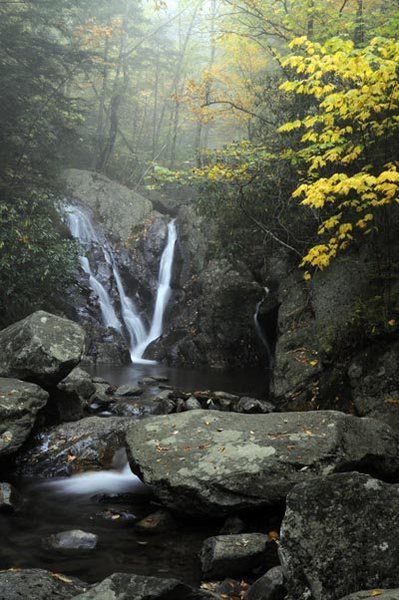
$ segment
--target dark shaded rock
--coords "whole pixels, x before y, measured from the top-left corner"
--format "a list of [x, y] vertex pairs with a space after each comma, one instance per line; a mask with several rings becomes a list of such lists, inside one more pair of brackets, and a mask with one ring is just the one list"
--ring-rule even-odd
[[211, 600], [216, 598], [214, 595], [200, 590], [195, 590], [177, 580], [171, 579], [160, 579], [153, 577], [147, 577], [122, 573], [117, 573], [108, 578], [96, 585], [90, 590], [75, 597], [75, 600], [162, 600]]
[[17, 451], [25, 441], [33, 428], [38, 411], [46, 405], [49, 397], [48, 393], [35, 384], [14, 379], [0, 378], [0, 456], [11, 454]]
[[236, 599], [242, 597], [243, 588], [242, 583], [244, 582], [237, 581], [233, 579], [229, 578], [216, 585], [215, 592], [223, 598], [223, 600], [227, 600], [229, 598]]
[[333, 411], [301, 413], [274, 413], [266, 415], [240, 415], [236, 413], [190, 411], [175, 415], [155, 417], [137, 422], [127, 433], [128, 455], [133, 470], [141, 476], [145, 483], [152, 485], [155, 493], [169, 508], [191, 514], [199, 513], [221, 515], [252, 507], [284, 503], [287, 493], [298, 483], [338, 471], [353, 469], [374, 471], [389, 478], [399, 467], [398, 441], [394, 433], [387, 425], [373, 419], [363, 419]]
[[224, 522], [220, 530], [220, 535], [227, 535], [240, 534], [244, 532], [245, 528], [245, 523], [240, 517], [236, 516], [229, 516]]
[[65, 576], [39, 569], [12, 569], [5, 571], [0, 571], [0, 596], [1, 600], [21, 600], [25, 599], [34, 600], [61, 600], [73, 598], [78, 594], [86, 590], [88, 585], [81, 581], [73, 577]]
[[338, 600], [346, 594], [369, 588], [394, 588], [399, 586], [399, 486], [387, 484], [361, 473], [343, 473], [313, 480], [296, 486], [288, 495], [286, 512], [281, 531], [280, 557], [286, 578], [289, 600]]
[[355, 408], [360, 416], [366, 416], [382, 420], [399, 432], [399, 342], [389, 344], [374, 345], [355, 356], [348, 370], [348, 374]]
[[174, 530], [177, 528], [177, 524], [175, 520], [171, 514], [167, 511], [163, 510], [160, 510], [152, 514], [139, 521], [136, 525], [137, 528], [145, 531], [148, 533], [154, 532], [155, 533], [164, 532]]
[[66, 422], [79, 420], [83, 417], [88, 406], [88, 400], [96, 392], [96, 387], [88, 373], [79, 367], [75, 367], [66, 378], [61, 381], [55, 389], [51, 391], [51, 401], [49, 404], [49, 410], [56, 420]]
[[[209, 261], [197, 275], [189, 276], [184, 282], [170, 308], [170, 317], [167, 322], [163, 336], [148, 347], [146, 356], [172, 365], [185, 366], [208, 366], [218, 368], [239, 368], [258, 366], [262, 361], [253, 321], [254, 310], [263, 290], [254, 279], [252, 274], [242, 262], [231, 263], [225, 259], [215, 259]], [[181, 249], [185, 253], [185, 242], [180, 243]]]
[[113, 394], [117, 397], [121, 397], [140, 396], [143, 392], [142, 388], [139, 387], [134, 385], [128, 384], [124, 384], [126, 385], [119, 386]]
[[205, 541], [200, 554], [203, 576], [207, 579], [218, 579], [227, 576], [236, 577], [250, 574], [260, 568], [266, 569], [265, 558], [265, 553], [268, 540], [267, 535], [256, 533], [234, 535], [218, 536], [210, 538]]
[[84, 553], [94, 551], [98, 542], [98, 535], [80, 530], [72, 530], [51, 535], [43, 541], [43, 545], [48, 549], [58, 552], [65, 553], [78, 553], [82, 552]]
[[237, 412], [241, 413], [250, 414], [266, 414], [271, 413], [275, 411], [275, 406], [271, 403], [267, 401], [263, 400], [256, 399], [248, 397], [242, 397], [237, 404], [236, 408]]
[[278, 566], [271, 569], [262, 577], [255, 582], [251, 587], [246, 596], [246, 600], [284, 600], [286, 596], [286, 590], [284, 581], [283, 568]]
[[18, 507], [19, 501], [19, 495], [15, 488], [11, 484], [7, 483], [0, 483], [0, 512], [13, 512]]
[[33, 438], [29, 447], [22, 450], [16, 457], [16, 471], [19, 475], [43, 478], [67, 476], [80, 472], [106, 469], [111, 468], [114, 455], [117, 450], [124, 445], [125, 432], [130, 423], [127, 419], [115, 417], [111, 418], [88, 417], [77, 422], [60, 424], [42, 431]]
[[12, 325], [0, 332], [0, 375], [4, 377], [13, 377], [48, 386], [57, 383], [66, 377], [69, 373], [79, 362], [83, 354], [85, 337], [83, 329], [79, 325], [68, 320], [43, 311], [39, 311]]

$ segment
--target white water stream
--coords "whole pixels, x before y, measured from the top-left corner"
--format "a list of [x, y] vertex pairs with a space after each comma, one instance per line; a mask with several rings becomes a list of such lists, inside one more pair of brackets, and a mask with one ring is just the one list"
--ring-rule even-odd
[[263, 299], [259, 301], [256, 307], [256, 311], [254, 317], [254, 322], [256, 331], [266, 350], [268, 361], [268, 367], [270, 370], [273, 366], [273, 357], [269, 342], [267, 337], [263, 329], [260, 324], [259, 320], [260, 310], [262, 305], [266, 299], [270, 292], [269, 288], [265, 287], [265, 295]]
[[126, 294], [121, 277], [110, 247], [105, 238], [101, 240], [92, 223], [89, 216], [82, 208], [75, 205], [68, 205], [65, 210], [70, 231], [72, 235], [87, 251], [93, 247], [99, 248], [102, 252], [105, 262], [110, 266], [118, 293], [120, 305], [120, 311], [123, 323], [118, 318], [111, 298], [102, 283], [92, 270], [88, 259], [85, 255], [79, 258], [81, 267], [88, 275], [91, 289], [98, 298], [104, 326], [115, 329], [121, 333], [124, 325], [129, 338], [130, 353], [132, 362], [142, 364], [154, 364], [154, 362], [143, 359], [144, 353], [149, 344], [162, 335], [164, 314], [171, 295], [170, 285], [173, 267], [174, 252], [177, 236], [175, 219], [168, 224], [168, 236], [166, 245], [161, 258], [156, 299], [152, 322], [148, 332], [133, 302]]

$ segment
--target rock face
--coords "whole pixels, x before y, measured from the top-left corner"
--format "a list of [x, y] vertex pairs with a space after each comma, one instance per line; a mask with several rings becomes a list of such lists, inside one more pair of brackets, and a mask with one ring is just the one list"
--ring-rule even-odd
[[319, 478], [296, 486], [287, 497], [287, 512], [284, 518], [281, 534], [280, 556], [286, 576], [289, 600], [338, 600], [348, 593], [364, 589], [393, 588], [399, 586], [399, 486], [387, 484], [361, 473], [333, 474], [326, 478]]
[[35, 384], [7, 378], [0, 378], [0, 456], [11, 454], [17, 451], [25, 441], [33, 428], [38, 411], [46, 405], [49, 397], [48, 393]]
[[233, 266], [226, 259], [210, 261], [198, 275], [184, 285], [181, 298], [172, 308], [169, 323], [162, 338], [148, 349], [147, 356], [170, 364], [184, 366], [208, 366], [220, 368], [240, 368], [259, 364], [258, 342], [253, 322], [256, 304], [262, 295], [262, 289], [253, 279], [252, 275], [243, 263], [238, 263]]
[[152, 486], [160, 499], [171, 508], [187, 513], [223, 514], [252, 507], [283, 503], [288, 492], [298, 483], [335, 472], [353, 469], [375, 471], [386, 477], [392, 475], [399, 467], [397, 438], [387, 425], [370, 419], [362, 419], [332, 411], [254, 415], [244, 415], [216, 412], [190, 411], [181, 414], [149, 418], [136, 423], [127, 433], [128, 452], [133, 470]]
[[68, 376], [59, 383], [55, 390], [52, 390], [51, 399], [51, 411], [58, 421], [75, 421], [83, 418], [85, 409], [87, 408], [89, 398], [96, 392], [96, 387], [88, 373], [79, 367], [75, 367]]
[[0, 512], [5, 512], [9, 513], [14, 512], [18, 505], [19, 501], [18, 493], [12, 485], [8, 483], [0, 483]]
[[222, 579], [227, 576], [236, 577], [247, 575], [257, 569], [266, 568], [266, 547], [268, 540], [266, 535], [258, 533], [253, 533], [249, 534], [218, 536], [207, 539], [204, 543], [200, 554], [203, 576], [207, 579]]
[[0, 598], [3, 600], [20, 600], [24, 599], [35, 600], [64, 600], [72, 598], [86, 589], [87, 585], [75, 578], [67, 577], [62, 577], [56, 574], [40, 569], [15, 569], [17, 570], [0, 571]]
[[246, 600], [284, 600], [286, 596], [286, 588], [285, 588], [283, 571], [281, 567], [278, 566], [271, 569], [262, 577], [255, 582], [251, 587], [246, 597]]
[[106, 469], [111, 468], [113, 458], [117, 450], [124, 445], [124, 433], [129, 424], [127, 419], [115, 417], [110, 418], [88, 417], [77, 422], [65, 423], [42, 431], [34, 437], [29, 447], [20, 452], [16, 458], [16, 470], [19, 475], [43, 478], [67, 476], [80, 472]]
[[115, 574], [96, 585], [90, 590], [75, 597], [75, 600], [127, 600], [131, 599], [138, 600], [208, 600], [215, 599], [215, 596], [206, 592], [194, 590], [188, 586], [174, 579], [162, 579], [121, 573]]
[[56, 384], [68, 375], [71, 370], [78, 364], [82, 356], [84, 348], [84, 331], [79, 325], [68, 320], [42, 311], [38, 311], [0, 332], [0, 376], [5, 377], [12, 377], [33, 382], [47, 386]]
[[63, 177], [68, 195], [88, 206], [96, 214], [99, 221], [103, 223], [105, 230], [115, 239], [125, 242], [131, 234], [133, 228], [142, 223], [152, 210], [152, 203], [141, 195], [116, 182], [112, 181], [105, 176], [95, 172], [75, 169], [69, 169], [64, 171]]

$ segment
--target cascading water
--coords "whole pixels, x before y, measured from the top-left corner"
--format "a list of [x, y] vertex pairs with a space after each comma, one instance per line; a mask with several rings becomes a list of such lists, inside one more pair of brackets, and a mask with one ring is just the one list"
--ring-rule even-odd
[[99, 279], [94, 275], [87, 257], [82, 255], [79, 259], [81, 267], [89, 276], [90, 287], [99, 300], [104, 326], [113, 328], [122, 333], [124, 325], [129, 338], [130, 352], [132, 362], [144, 364], [154, 364], [154, 361], [149, 361], [142, 358], [147, 346], [162, 334], [164, 313], [171, 295], [171, 289], [170, 285], [172, 273], [174, 253], [177, 235], [175, 219], [168, 224], [168, 234], [166, 246], [162, 255], [160, 266], [155, 307], [151, 326], [148, 332], [132, 301], [126, 294], [120, 274], [113, 256], [112, 250], [105, 239], [101, 240], [92, 224], [88, 215], [83, 209], [75, 205], [69, 205], [65, 210], [69, 227], [73, 237], [77, 239], [84, 248], [88, 250], [93, 246], [101, 249], [105, 262], [110, 266], [119, 296], [120, 308], [123, 324], [118, 318], [109, 295]]
[[265, 295], [263, 299], [259, 301], [256, 307], [256, 311], [254, 317], [254, 322], [256, 331], [266, 350], [268, 361], [268, 368], [271, 369], [273, 368], [273, 358], [269, 342], [265, 333], [263, 329], [260, 324], [259, 319], [260, 310], [262, 305], [266, 299], [270, 292], [269, 288], [265, 287]]
[[[78, 240], [83, 247], [87, 249], [94, 244], [103, 249], [104, 258], [109, 265], [110, 261], [109, 257], [105, 251], [87, 215], [81, 209], [76, 206], [68, 206], [66, 212], [69, 228], [73, 237]], [[94, 274], [91, 268], [88, 258], [85, 256], [80, 256], [79, 261], [83, 270], [89, 277], [89, 284], [94, 293], [98, 298], [103, 321], [104, 325], [120, 332], [122, 331], [122, 325], [117, 316], [108, 293], [100, 281]]]
[[171, 295], [171, 289], [170, 285], [171, 281], [175, 246], [177, 239], [177, 231], [174, 219], [168, 225], [168, 236], [166, 246], [162, 255], [159, 272], [156, 302], [150, 330], [148, 334], [134, 350], [132, 356], [133, 362], [146, 362], [142, 358], [146, 348], [155, 340], [161, 336], [163, 328], [163, 319], [165, 311]]

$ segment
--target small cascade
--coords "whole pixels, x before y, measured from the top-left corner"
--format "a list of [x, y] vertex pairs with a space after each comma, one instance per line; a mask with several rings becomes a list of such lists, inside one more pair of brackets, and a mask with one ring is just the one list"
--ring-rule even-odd
[[150, 330], [148, 334], [134, 350], [132, 356], [133, 362], [149, 362], [143, 360], [142, 357], [148, 345], [161, 336], [163, 329], [163, 320], [165, 311], [171, 295], [171, 289], [170, 285], [171, 281], [174, 255], [175, 246], [177, 239], [177, 231], [174, 219], [168, 225], [168, 234], [166, 246], [162, 255], [159, 272], [157, 292], [155, 307]]
[[265, 287], [265, 294], [264, 298], [260, 300], [257, 304], [254, 319], [255, 328], [259, 338], [262, 342], [266, 350], [268, 361], [268, 368], [271, 369], [273, 368], [273, 358], [272, 353], [269, 342], [265, 333], [259, 322], [259, 316], [261, 307], [265, 301], [270, 292], [269, 288]]
[[86, 256], [79, 257], [80, 264], [83, 270], [89, 277], [90, 287], [99, 300], [103, 323], [106, 327], [110, 327], [121, 333], [125, 330], [128, 334], [131, 358], [132, 362], [142, 364], [155, 364], [154, 362], [142, 358], [147, 346], [162, 335], [164, 314], [171, 295], [171, 289], [170, 284], [172, 275], [174, 252], [177, 236], [175, 219], [168, 224], [168, 233], [166, 246], [163, 252], [160, 265], [156, 300], [152, 322], [148, 332], [133, 302], [127, 295], [123, 285], [122, 279], [113, 256], [112, 250], [105, 239], [101, 239], [91, 222], [89, 217], [83, 209], [75, 205], [69, 205], [65, 209], [68, 224], [72, 235], [87, 251], [93, 246], [101, 250], [105, 261], [111, 269], [118, 293], [120, 304], [120, 311], [123, 323], [117, 316], [114, 306], [108, 293], [98, 278], [92, 271], [89, 260]]
[[[73, 237], [79, 241], [81, 245], [87, 249], [93, 244], [103, 249], [104, 258], [109, 265], [110, 258], [107, 252], [105, 252], [91, 223], [87, 215], [80, 209], [76, 206], [69, 206], [66, 211], [70, 231]], [[94, 274], [91, 268], [88, 258], [85, 256], [80, 256], [79, 261], [83, 270], [89, 277], [89, 284], [94, 293], [98, 298], [104, 326], [112, 328], [120, 332], [122, 331], [122, 325], [116, 314], [108, 293], [100, 281]]]

